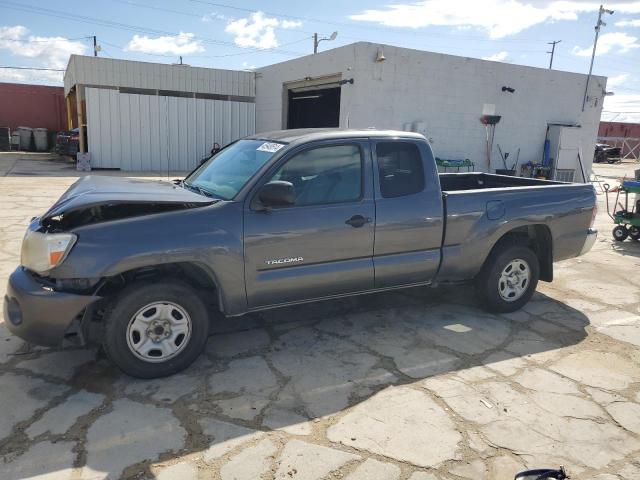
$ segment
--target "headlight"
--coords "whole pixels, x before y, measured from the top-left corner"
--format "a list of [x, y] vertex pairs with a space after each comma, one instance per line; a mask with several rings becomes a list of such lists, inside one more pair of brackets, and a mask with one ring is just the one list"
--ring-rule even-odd
[[62, 263], [73, 246], [77, 238], [76, 235], [67, 233], [51, 234], [47, 234], [31, 230], [28, 230], [23, 240], [21, 254], [21, 265], [29, 269], [39, 273], [47, 272], [56, 266]]

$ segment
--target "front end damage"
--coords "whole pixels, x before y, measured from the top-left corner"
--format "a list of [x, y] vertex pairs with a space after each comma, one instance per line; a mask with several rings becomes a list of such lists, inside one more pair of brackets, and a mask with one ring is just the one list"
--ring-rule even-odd
[[[186, 210], [213, 204], [215, 200], [185, 190], [167, 182], [154, 182], [105, 177], [85, 177], [73, 185], [42, 218], [34, 218], [29, 226], [23, 242], [20, 266], [10, 276], [3, 304], [5, 322], [10, 331], [28, 342], [41, 345], [58, 345], [66, 338], [79, 339], [83, 344], [88, 338], [86, 327], [94, 313], [103, 309], [102, 297], [112, 292], [114, 288], [123, 279], [86, 278], [74, 273], [75, 269], [73, 252], [83, 241], [83, 227], [135, 218]], [[68, 236], [71, 240], [63, 243]]]

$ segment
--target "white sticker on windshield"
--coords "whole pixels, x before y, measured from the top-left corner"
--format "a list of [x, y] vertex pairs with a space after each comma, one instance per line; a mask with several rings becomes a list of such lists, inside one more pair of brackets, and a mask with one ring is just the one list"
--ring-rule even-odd
[[284, 144], [268, 142], [265, 142], [257, 148], [257, 151], [261, 151], [273, 153], [277, 152], [279, 150], [285, 146]]

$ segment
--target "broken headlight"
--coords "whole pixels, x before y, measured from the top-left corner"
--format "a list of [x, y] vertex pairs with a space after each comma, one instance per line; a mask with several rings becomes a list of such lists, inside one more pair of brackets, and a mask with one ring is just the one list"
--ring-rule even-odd
[[77, 239], [76, 235], [68, 233], [61, 233], [51, 234], [39, 232], [29, 229], [25, 235], [22, 243], [21, 258], [21, 265], [38, 273], [45, 273], [63, 262]]

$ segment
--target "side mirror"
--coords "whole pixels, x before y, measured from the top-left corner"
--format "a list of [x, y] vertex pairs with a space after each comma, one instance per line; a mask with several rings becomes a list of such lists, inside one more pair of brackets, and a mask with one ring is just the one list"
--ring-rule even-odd
[[295, 193], [295, 188], [292, 183], [285, 181], [272, 181], [262, 186], [259, 192], [258, 197], [261, 203], [265, 206], [283, 206], [294, 205], [296, 196]]

